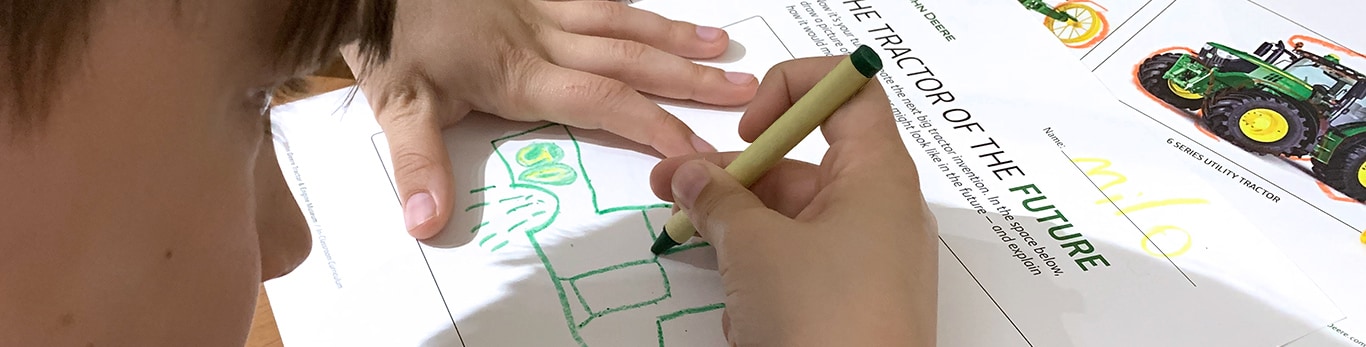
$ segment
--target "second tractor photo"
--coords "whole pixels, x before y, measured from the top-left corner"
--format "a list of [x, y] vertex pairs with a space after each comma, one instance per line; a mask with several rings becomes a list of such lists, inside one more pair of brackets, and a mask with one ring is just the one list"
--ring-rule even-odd
[[1309, 157], [1314, 178], [1357, 201], [1366, 203], [1366, 76], [1342, 64], [1340, 58], [1333, 54], [1320, 54], [1304, 49], [1302, 43], [1287, 44], [1283, 41], [1265, 42], [1250, 53], [1215, 42], [1208, 42], [1195, 53], [1177, 52], [1162, 53], [1149, 57], [1138, 66], [1136, 78], [1141, 87], [1154, 97], [1175, 108], [1198, 112], [1198, 124], [1208, 132], [1249, 152], [1290, 158]]

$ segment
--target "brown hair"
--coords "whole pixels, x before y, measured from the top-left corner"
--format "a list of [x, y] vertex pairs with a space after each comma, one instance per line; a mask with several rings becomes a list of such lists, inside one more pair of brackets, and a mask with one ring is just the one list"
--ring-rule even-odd
[[[28, 128], [41, 120], [48, 110], [49, 97], [60, 87], [61, 71], [80, 59], [77, 53], [88, 38], [90, 22], [98, 9], [96, 0], [0, 0], [0, 57], [8, 67], [0, 75], [0, 114], [9, 114], [8, 120], [0, 116], [0, 122], [8, 122], [17, 130]], [[275, 44], [282, 66], [319, 66], [337, 55], [339, 44], [357, 39], [365, 66], [382, 63], [389, 57], [396, 0], [290, 0], [284, 24]], [[284, 88], [299, 88], [298, 83], [292, 83]], [[173, 6], [179, 6], [180, 0], [175, 0]]]

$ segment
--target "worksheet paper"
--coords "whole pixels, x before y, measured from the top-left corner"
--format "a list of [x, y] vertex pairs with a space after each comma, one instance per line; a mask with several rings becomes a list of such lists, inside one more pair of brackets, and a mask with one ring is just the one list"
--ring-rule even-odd
[[[1170, 129], [1191, 151], [1171, 155], [1189, 155], [1193, 160], [1208, 164], [1199, 174], [1212, 179], [1213, 188], [1233, 196], [1248, 197], [1239, 208], [1250, 222], [1263, 227], [1269, 238], [1311, 277], [1349, 316], [1322, 329], [1319, 333], [1290, 346], [1366, 346], [1366, 296], [1360, 295], [1366, 286], [1366, 245], [1354, 241], [1366, 228], [1366, 205], [1323, 183], [1332, 177], [1316, 175], [1309, 159], [1254, 155], [1220, 138], [1198, 124], [1202, 112], [1174, 107], [1143, 88], [1137, 76], [1145, 59], [1165, 53], [1194, 53], [1210, 42], [1253, 54], [1263, 44], [1303, 45], [1302, 49], [1320, 55], [1337, 57], [1345, 67], [1366, 72], [1366, 33], [1359, 24], [1366, 5], [1358, 0], [1070, 0], [1050, 2], [1051, 7], [1085, 19], [1073, 26], [1064, 25], [1021, 7], [1021, 12], [1035, 18], [1036, 26], [1051, 33], [1100, 79], [1126, 107], [1132, 108], [1144, 120]], [[1366, 186], [1366, 173], [1354, 180]], [[1344, 116], [1328, 124], [1347, 123]]]
[[[1179, 155], [1193, 143], [1115, 100], [1081, 63], [1014, 3], [1002, 1], [650, 1], [634, 4], [674, 19], [727, 28], [733, 41], [730, 53], [704, 64], [762, 75], [775, 63], [795, 58], [849, 53], [860, 43], [875, 47], [887, 65], [877, 80], [887, 93], [940, 225], [940, 346], [1217, 346], [1282, 345], [1343, 319], [1345, 313], [1240, 210], [1256, 196], [1221, 189], [1200, 164]], [[712, 248], [698, 241], [656, 258], [647, 249], [672, 207], [651, 194], [647, 176], [659, 158], [652, 151], [607, 133], [542, 123], [511, 122], [476, 114], [444, 133], [458, 195], [453, 220], [438, 239], [419, 243], [405, 233], [387, 142], [361, 94], [345, 108], [346, 89], [278, 107], [273, 118], [279, 160], [314, 233], [314, 252], [293, 274], [265, 283], [286, 345], [589, 346], [725, 346], [719, 323], [724, 303]], [[661, 103], [724, 152], [745, 148], [735, 131], [742, 108], [718, 108], [660, 99]], [[826, 145], [818, 131], [800, 144], [788, 157], [818, 163]], [[1311, 209], [1285, 201], [1287, 209]]]

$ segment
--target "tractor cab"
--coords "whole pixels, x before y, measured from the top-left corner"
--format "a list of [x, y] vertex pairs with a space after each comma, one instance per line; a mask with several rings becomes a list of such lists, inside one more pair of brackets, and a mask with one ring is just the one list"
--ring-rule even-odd
[[1345, 124], [1354, 123], [1366, 123], [1366, 83], [1356, 83], [1340, 100], [1341, 104], [1346, 105], [1339, 108], [1337, 112], [1330, 117], [1330, 127], [1337, 127]]
[[1292, 63], [1285, 71], [1303, 80], [1311, 86], [1315, 92], [1317, 98], [1328, 104], [1328, 113], [1346, 107], [1361, 99], [1363, 81], [1366, 77], [1359, 73], [1340, 64], [1334, 55], [1319, 56], [1312, 53], [1302, 52], [1301, 58]]
[[1297, 52], [1299, 47], [1295, 47], [1295, 49], [1287, 48], [1283, 41], [1278, 41], [1274, 43], [1270, 42], [1263, 42], [1253, 53], [1264, 61], [1274, 66], [1284, 69], [1300, 58]]
[[1341, 100], [1357, 81], [1356, 79], [1344, 74], [1332, 72], [1306, 56], [1295, 61], [1283, 70], [1288, 73], [1303, 80], [1312, 87], [1315, 92], [1324, 95], [1323, 99], [1331, 102]]
[[1352, 114], [1352, 109], [1360, 110], [1365, 91], [1363, 87], [1366, 76], [1340, 64], [1340, 59], [1334, 55], [1319, 55], [1302, 49], [1303, 43], [1297, 43], [1291, 48], [1287, 48], [1284, 42], [1269, 43], [1264, 43], [1254, 52], [1257, 56], [1272, 65], [1301, 80], [1311, 88], [1313, 93], [1309, 101], [1331, 119]]

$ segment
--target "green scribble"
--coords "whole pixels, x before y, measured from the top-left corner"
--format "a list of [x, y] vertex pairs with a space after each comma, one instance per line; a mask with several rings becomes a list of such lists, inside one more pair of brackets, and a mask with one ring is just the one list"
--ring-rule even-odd
[[644, 220], [646, 228], [650, 234], [650, 239], [654, 239], [657, 238], [657, 234], [654, 230], [653, 224], [650, 221], [648, 214], [644, 209], [640, 211], [643, 221]]
[[[578, 300], [585, 312], [592, 316], [592, 310], [588, 304], [586, 300], [581, 293], [574, 280], [569, 280], [570, 286], [574, 291]], [[583, 325], [579, 325], [580, 329]]]
[[518, 164], [528, 168], [549, 163], [556, 163], [564, 158], [564, 151], [557, 144], [542, 142], [537, 142], [524, 147], [517, 152], [517, 160]]
[[562, 186], [571, 184], [576, 180], [577, 176], [573, 168], [562, 163], [546, 163], [529, 169], [523, 172], [519, 177], [522, 181], [543, 184]]
[[490, 203], [486, 202], [482, 202], [475, 204], [468, 207], [464, 210], [467, 212], [473, 209], [483, 207], [488, 205]]
[[528, 195], [519, 195], [521, 196], [517, 196], [501, 199], [497, 202], [501, 203], [509, 201], [519, 199], [517, 198], [528, 199], [532, 196]]
[[584, 278], [590, 276], [624, 268], [627, 267], [652, 263], [656, 262], [650, 258], [641, 260], [623, 263], [597, 269], [588, 271], [568, 278], [564, 278], [562, 279], [572, 281]]
[[529, 220], [523, 220], [518, 222], [509, 228], [507, 231], [512, 231], [523, 224], [524, 224]]
[[480, 240], [479, 245], [481, 246], [488, 241], [493, 238], [499, 235], [499, 234], [494, 233], [490, 233], [482, 239]]
[[[598, 195], [589, 176], [586, 171], [581, 173], [590, 193], [592, 205], [598, 214], [603, 214], [602, 210], [599, 206]], [[580, 144], [566, 126], [565, 129], [566, 133], [574, 146], [575, 153], [582, 153]], [[581, 170], [585, 167], [582, 155], [576, 155], [578, 164]]]
[[510, 242], [506, 240], [503, 240], [503, 241], [496, 245], [490, 249], [490, 252], [495, 251], [505, 246]]
[[[594, 318], [604, 316], [608, 314], [642, 307], [655, 304], [671, 297], [671, 289], [668, 283], [667, 275], [661, 264], [655, 258], [645, 263], [652, 263], [657, 266], [663, 280], [663, 286], [666, 292], [659, 297], [636, 303], [623, 305], [607, 309], [601, 312], [591, 313], [589, 318], [580, 324], [580, 328], [584, 327]], [[621, 266], [616, 269], [626, 267]]]
[[526, 207], [531, 206], [536, 203], [532, 202], [534, 203], [526, 203], [513, 208], [508, 211], [508, 215], [515, 211]]
[[[562, 306], [564, 317], [569, 326], [572, 338], [582, 346], [587, 346], [580, 335], [579, 330], [575, 325], [572, 310], [568, 303], [568, 298], [561, 281], [555, 280], [551, 280], [554, 286]], [[558, 276], [545, 253], [535, 238], [528, 235], [529, 241], [546, 270], [550, 278], [554, 279], [559, 277]]]
[[561, 162], [565, 154], [563, 149], [558, 144], [543, 142], [538, 142], [525, 146], [516, 152], [516, 163], [527, 169], [517, 178], [523, 182], [561, 186], [572, 184], [577, 179], [577, 174], [573, 168]]
[[660, 204], [645, 205], [629, 206], [624, 206], [609, 208], [597, 211], [598, 214], [601, 215], [621, 211], [642, 211], [662, 208], [667, 209], [671, 209], [673, 205], [665, 203]]
[[[520, 232], [534, 234], [544, 229], [550, 225], [558, 214], [560, 206], [558, 198], [554, 193], [540, 186], [513, 183], [505, 188], [516, 196], [509, 198], [501, 199], [499, 204], [486, 204], [486, 209], [506, 209], [501, 219], [493, 220], [485, 220], [471, 230], [472, 234], [482, 232], [486, 233], [478, 244], [481, 247], [489, 242], [491, 238], [502, 233]], [[504, 220], [515, 222], [504, 230], [497, 230], [503, 227], [492, 228], [488, 227], [492, 222]], [[488, 250], [492, 252], [502, 248], [503, 244], [498, 244]], [[490, 218], [497, 214], [484, 214]]]
[[[658, 235], [647, 212], [656, 209], [672, 209], [672, 204], [666, 203], [607, 207], [603, 208], [598, 200], [597, 191], [585, 168], [580, 144], [568, 127], [556, 124], [548, 124], [490, 141], [494, 152], [505, 167], [512, 183], [503, 187], [516, 196], [498, 200], [499, 204], [515, 204], [502, 215], [484, 214], [491, 218], [507, 218], [508, 223], [516, 222], [504, 232], [501, 228], [483, 228], [488, 222], [482, 223], [470, 231], [489, 233], [480, 242], [481, 246], [496, 235], [517, 232], [524, 236], [545, 269], [558, 297], [570, 335], [581, 346], [588, 346], [579, 332], [597, 318], [620, 312], [630, 311], [656, 305], [672, 297], [672, 291], [667, 272], [657, 256], [649, 255], [641, 259], [627, 261], [568, 276], [562, 276], [537, 239], [536, 234], [554, 224], [561, 211], [561, 198], [551, 189], [572, 185], [581, 177], [589, 193], [591, 205], [596, 216], [623, 212], [638, 213], [645, 223], [645, 232], [653, 239]], [[664, 294], [654, 297], [594, 311], [578, 285], [578, 281], [632, 267], [651, 266], [658, 271]], [[574, 158], [566, 160], [567, 152], [557, 144], [549, 142], [532, 142], [516, 150], [511, 162], [499, 147], [503, 142], [557, 125], [564, 130], [573, 146]], [[659, 316], [656, 320], [661, 346], [663, 342], [662, 322], [687, 314], [698, 313], [720, 308], [723, 304], [718, 303]], [[703, 242], [676, 247], [665, 255], [709, 245]], [[582, 306], [586, 317], [575, 317], [574, 305]], [[488, 251], [493, 252], [509, 244], [509, 240], [503, 240]], [[473, 193], [491, 191], [496, 186], [489, 186], [469, 191]], [[470, 208], [481, 207], [492, 208], [488, 202]], [[543, 223], [531, 223], [536, 218], [544, 218]], [[546, 209], [534, 209], [538, 205], [545, 205]], [[516, 214], [524, 209], [530, 213]], [[577, 163], [577, 168], [565, 162]], [[528, 194], [521, 190], [535, 190]], [[521, 168], [521, 175], [515, 172]]]
[[725, 307], [724, 302], [710, 305], [686, 309], [659, 316], [656, 321], [657, 333], [659, 337], [659, 346], [663, 347], [665, 344], [662, 326], [663, 322], [681, 317], [686, 315], [703, 313], [723, 308]]

